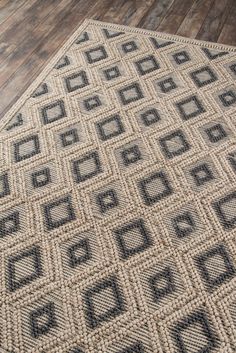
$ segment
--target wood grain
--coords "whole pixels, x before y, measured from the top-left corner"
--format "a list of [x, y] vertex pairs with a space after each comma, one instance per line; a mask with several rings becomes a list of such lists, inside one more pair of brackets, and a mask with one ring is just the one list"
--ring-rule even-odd
[[0, 90], [1, 94], [0, 107], [0, 116], [1, 118], [40, 72], [47, 62], [85, 18], [91, 18], [99, 20], [166, 32], [211, 41], [217, 41], [227, 44], [236, 45], [236, 0], [230, 0], [113, 0], [20, 0], [0, 0]]

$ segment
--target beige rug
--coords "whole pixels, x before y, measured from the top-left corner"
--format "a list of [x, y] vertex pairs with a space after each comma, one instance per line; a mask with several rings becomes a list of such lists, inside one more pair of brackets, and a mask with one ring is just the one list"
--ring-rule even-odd
[[0, 123], [0, 245], [1, 249], [0, 351], [16, 353], [207, 353], [234, 353], [236, 348], [236, 118], [236, 48], [89, 20], [84, 22]]

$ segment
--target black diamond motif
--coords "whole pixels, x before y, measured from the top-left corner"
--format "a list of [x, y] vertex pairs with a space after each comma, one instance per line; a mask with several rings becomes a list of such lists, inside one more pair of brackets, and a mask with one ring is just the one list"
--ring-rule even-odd
[[48, 93], [48, 87], [46, 83], [42, 83], [36, 90], [33, 94], [32, 97], [35, 98], [37, 97], [45, 94]]
[[212, 205], [218, 217], [220, 222], [225, 229], [231, 229], [235, 227], [236, 225], [236, 207], [235, 209], [236, 203], [236, 191], [233, 192], [214, 202], [213, 203]]
[[[162, 270], [158, 272], [153, 276], [149, 279], [150, 286], [153, 294], [153, 301], [157, 303], [165, 297], [169, 295], [175, 291], [174, 275], [170, 267], [168, 266]], [[161, 282], [165, 281], [165, 285], [163, 287], [162, 283], [160, 287], [160, 282], [163, 283]]]
[[113, 66], [113, 67], [106, 69], [103, 71], [106, 79], [109, 80], [111, 80], [121, 76], [121, 74], [119, 70], [118, 66]]
[[107, 29], [103, 29], [103, 31], [105, 35], [108, 39], [116, 37], [121, 35], [125, 33], [123, 32], [112, 31]]
[[162, 171], [158, 172], [156, 172], [145, 178], [140, 181], [139, 181], [138, 185], [140, 192], [145, 204], [149, 206], [155, 203], [172, 194], [173, 192], [172, 188], [166, 174]]
[[75, 44], [77, 44], [77, 45], [85, 42], [89, 40], [89, 36], [87, 32], [83, 32], [85, 33], [82, 33], [76, 41]]
[[219, 98], [222, 103], [224, 107], [228, 107], [231, 106], [231, 105], [236, 103], [236, 93], [234, 91], [230, 90], [226, 92], [221, 94], [220, 96], [219, 94]]
[[232, 72], [236, 75], [236, 63], [231, 65], [229, 66], [231, 67], [229, 67]]
[[156, 60], [156, 58], [152, 55], [149, 56], [135, 62], [136, 67], [140, 75], [144, 75], [148, 73], [152, 72], [156, 70], [160, 67]]
[[206, 129], [205, 130], [206, 133], [211, 143], [215, 143], [227, 137], [227, 133], [224, 128], [220, 123], [218, 123]]
[[86, 263], [86, 262], [92, 258], [91, 250], [89, 240], [86, 238], [84, 238], [79, 241], [68, 248], [67, 250], [69, 265], [71, 268], [75, 268], [82, 264]]
[[68, 92], [72, 92], [79, 89], [89, 85], [89, 82], [85, 71], [80, 71], [80, 72], [73, 74], [65, 78], [65, 81]]
[[[38, 135], [32, 135], [27, 137], [15, 143], [14, 144], [14, 154], [15, 162], [19, 162], [26, 159], [30, 158], [39, 153], [40, 153], [40, 146], [39, 139]], [[22, 153], [22, 147], [24, 151]], [[29, 146], [28, 147], [28, 148], [25, 147]]]
[[149, 231], [146, 227], [143, 219], [138, 219], [119, 228], [114, 230], [115, 238], [119, 248], [121, 257], [124, 259], [126, 259], [145, 250], [150, 247], [153, 243]]
[[66, 147], [74, 144], [75, 143], [79, 142], [79, 138], [78, 131], [76, 128], [73, 128], [61, 134], [60, 135], [61, 142], [63, 147]]
[[8, 173], [4, 173], [0, 175], [0, 198], [2, 198], [10, 194], [10, 189]]
[[184, 212], [178, 215], [171, 220], [175, 233], [178, 238], [184, 238], [192, 234], [196, 229], [196, 224], [194, 219], [191, 213], [187, 211]]
[[73, 174], [74, 172], [76, 182], [79, 183], [91, 178], [102, 172], [102, 168], [98, 153], [99, 152], [95, 151], [84, 156], [77, 160], [73, 161]]
[[120, 97], [123, 104], [124, 105], [126, 105], [130, 103], [138, 100], [142, 98], [144, 98], [144, 96], [140, 86], [138, 83], [134, 83], [130, 85], [123, 88], [118, 91]]
[[106, 191], [98, 194], [96, 198], [96, 202], [98, 205], [101, 212], [102, 213], [104, 213], [113, 208], [117, 207], [119, 204], [118, 197], [116, 191], [112, 189], [110, 189]]
[[227, 250], [223, 245], [218, 245], [210, 249], [195, 258], [195, 262], [198, 269], [203, 280], [209, 291], [211, 291], [217, 287], [218, 287], [235, 276], [236, 272], [235, 267]]
[[90, 97], [84, 100], [84, 106], [87, 111], [90, 111], [96, 108], [97, 108], [102, 105], [102, 103], [99, 96], [97, 95]]
[[130, 42], [123, 43], [121, 46], [124, 53], [128, 53], [134, 51], [138, 49], [138, 47], [136, 43], [137, 42], [132, 41], [128, 41]]
[[204, 53], [205, 53], [208, 58], [208, 59], [213, 60], [220, 57], [228, 54], [228, 52], [223, 51], [211, 50], [207, 48], [201, 48]]
[[[7, 285], [8, 283], [8, 289], [12, 292], [31, 283], [32, 282], [43, 275], [42, 269], [41, 256], [40, 248], [37, 246], [34, 247], [9, 258], [7, 266], [8, 278]], [[26, 275], [22, 276], [22, 269], [25, 266], [24, 261], [28, 262], [29, 258], [32, 264], [32, 268], [27, 267], [25, 270], [25, 274]], [[16, 278], [18, 274], [21, 278]], [[18, 271], [17, 269], [18, 266]]]
[[133, 344], [125, 348], [118, 352], [116, 353], [145, 353], [145, 349], [142, 342], [140, 341], [138, 341]]
[[62, 100], [58, 100], [58, 101], [51, 103], [48, 105], [43, 107], [42, 110], [42, 115], [44, 124], [46, 124], [51, 123], [60, 119], [66, 117], [66, 113], [64, 105], [64, 103]]
[[[115, 276], [103, 280], [98, 283], [94, 286], [86, 291], [84, 295], [85, 311], [86, 316], [88, 324], [89, 324], [90, 328], [94, 329], [99, 326], [104, 322], [111, 320], [125, 311], [125, 304], [122, 291], [118, 284], [117, 278]], [[100, 304], [98, 302], [96, 299], [96, 295], [99, 300], [102, 300], [102, 306], [105, 312], [98, 314], [96, 312], [96, 306]], [[106, 297], [106, 291], [109, 291], [109, 295], [107, 300]], [[104, 294], [103, 300], [101, 297], [103, 292]], [[111, 301], [109, 299], [112, 295]]]
[[32, 182], [33, 187], [36, 188], [44, 186], [50, 183], [51, 181], [51, 176], [49, 167], [47, 167], [43, 169], [38, 171], [31, 174]]
[[84, 351], [77, 347], [75, 348], [74, 348], [67, 353], [84, 353]]
[[145, 126], [151, 126], [151, 125], [156, 123], [161, 120], [160, 116], [158, 112], [155, 108], [152, 108], [147, 110], [141, 114], [141, 118]]
[[166, 156], [166, 157], [170, 159], [174, 157], [182, 154], [190, 149], [190, 145], [187, 140], [182, 130], [177, 130], [172, 133], [159, 139], [159, 142], [162, 150]]
[[183, 51], [173, 54], [173, 58], [178, 65], [180, 65], [191, 60], [189, 55], [186, 51]]
[[162, 81], [158, 82], [158, 85], [163, 93], [168, 93], [173, 90], [177, 88], [177, 86], [173, 79], [173, 78], [170, 77]]
[[[188, 346], [193, 344], [192, 341], [197, 339], [200, 345], [202, 341], [203, 346], [196, 351], [198, 353], [208, 353], [213, 352], [217, 348], [219, 343], [217, 334], [215, 332], [212, 328], [210, 324], [206, 313], [202, 310], [199, 310], [178, 321], [175, 325], [171, 330], [171, 334], [176, 346], [178, 351], [175, 350], [176, 353], [185, 353], [189, 352]], [[199, 337], [195, 335], [195, 326], [198, 333], [200, 325], [201, 329], [201, 334]]]
[[52, 328], [57, 327], [56, 315], [55, 310], [55, 304], [52, 302], [48, 302], [48, 303], [36, 309], [31, 312], [29, 317], [30, 327], [30, 332], [32, 337], [34, 338], [38, 338], [43, 335], [49, 333]]
[[229, 161], [230, 165], [234, 172], [236, 172], [236, 152], [231, 152], [233, 153], [229, 153], [227, 157], [228, 161]]
[[125, 166], [129, 166], [131, 164], [135, 163], [140, 160], [142, 159], [141, 151], [140, 150], [137, 144], [133, 146], [128, 148], [122, 151], [121, 154], [122, 159]]
[[157, 39], [153, 37], [150, 37], [150, 39], [156, 49], [158, 49], [162, 48], [166, 46], [168, 46], [174, 43], [175, 42], [169, 41], [164, 41], [160, 39]]
[[93, 63], [100, 61], [107, 58], [108, 56], [106, 51], [104, 47], [105, 46], [98, 46], [98, 47], [91, 49], [90, 50], [85, 52], [86, 58], [87, 56], [88, 63], [92, 64]]
[[210, 167], [207, 163], [203, 163], [199, 165], [190, 170], [190, 173], [193, 178], [196, 185], [197, 186], [201, 186], [206, 183], [214, 179], [214, 176], [212, 171]]
[[20, 216], [19, 211], [15, 211], [13, 212], [7, 216], [1, 217], [0, 220], [0, 238], [1, 238], [14, 233], [18, 231], [20, 228]]
[[101, 121], [96, 124], [99, 135], [102, 140], [105, 141], [109, 139], [117, 136], [121, 134], [125, 131], [123, 124], [119, 115], [116, 114], [116, 115], [111, 116]]
[[17, 114], [10, 120], [5, 129], [7, 130], [5, 131], [9, 131], [17, 127], [22, 126], [24, 122], [23, 117], [21, 113]]
[[190, 73], [190, 75], [195, 84], [199, 87], [199, 88], [214, 82], [217, 80], [217, 76], [215, 74], [209, 66], [206, 66], [202, 68]]
[[47, 230], [51, 230], [55, 228], [57, 228], [71, 221], [76, 219], [76, 215], [72, 205], [72, 200], [71, 195], [68, 195], [64, 197], [52, 202], [45, 205], [43, 205], [43, 209], [45, 221], [45, 223]]
[[189, 120], [187, 119], [193, 118], [205, 112], [205, 109], [202, 104], [196, 96], [192, 96], [190, 97], [185, 99], [177, 103], [176, 105], [180, 113], [183, 120]]
[[59, 60], [59, 61], [55, 66], [56, 69], [60, 69], [69, 65], [70, 65], [70, 61], [68, 57], [69, 56], [64, 56], [64, 57]]

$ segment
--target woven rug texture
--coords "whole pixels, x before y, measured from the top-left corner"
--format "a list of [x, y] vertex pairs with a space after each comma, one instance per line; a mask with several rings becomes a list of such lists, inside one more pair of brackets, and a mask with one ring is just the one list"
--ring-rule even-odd
[[90, 20], [86, 20], [69, 39], [18, 101], [0, 122], [0, 352], [11, 353], [231, 353], [236, 352], [236, 48], [138, 29]]

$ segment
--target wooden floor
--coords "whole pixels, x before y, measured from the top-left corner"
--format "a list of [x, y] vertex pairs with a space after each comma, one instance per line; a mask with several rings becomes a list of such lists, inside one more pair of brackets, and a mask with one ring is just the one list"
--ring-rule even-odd
[[45, 64], [85, 18], [91, 18], [103, 21], [140, 27], [209, 41], [213, 41], [232, 45], [236, 45], [236, 0], [0, 0], [0, 119], [39, 73]]

